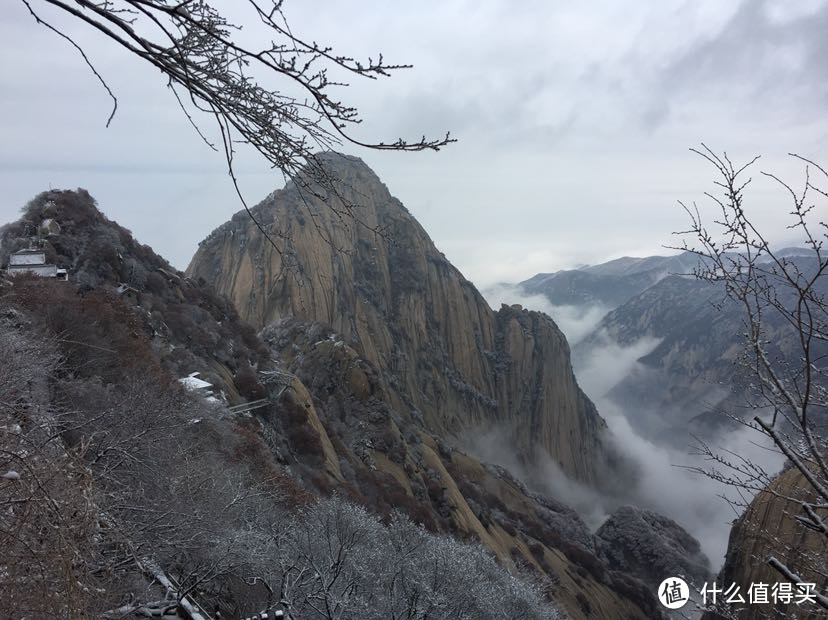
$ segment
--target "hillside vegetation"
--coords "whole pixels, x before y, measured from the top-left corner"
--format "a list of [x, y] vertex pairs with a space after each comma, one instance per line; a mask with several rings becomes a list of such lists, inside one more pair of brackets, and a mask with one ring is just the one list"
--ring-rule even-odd
[[[2, 229], [2, 254], [27, 245], [47, 218], [59, 224], [39, 239], [51, 260], [71, 271], [70, 283], [22, 275], [3, 280], [0, 289], [5, 371], [0, 382], [1, 442], [0, 502], [8, 508], [0, 522], [2, 542], [9, 549], [3, 569], [15, 577], [0, 584], [6, 612], [31, 617], [127, 617], [170, 608], [185, 617], [240, 617], [278, 606], [296, 618], [501, 618], [555, 618], [562, 607], [573, 618], [657, 618], [656, 600], [640, 580], [612, 569], [578, 514], [556, 500], [534, 493], [502, 468], [487, 465], [456, 448], [399, 405], [379, 367], [328, 325], [299, 318], [284, 318], [257, 335], [205, 281], [187, 278], [98, 211], [88, 192], [44, 192], [25, 208], [21, 220]], [[185, 390], [176, 379], [195, 370], [214, 384], [221, 399], [210, 402]], [[265, 399], [266, 405], [238, 415], [228, 406]], [[118, 295], [119, 284], [131, 285], [136, 296]]]

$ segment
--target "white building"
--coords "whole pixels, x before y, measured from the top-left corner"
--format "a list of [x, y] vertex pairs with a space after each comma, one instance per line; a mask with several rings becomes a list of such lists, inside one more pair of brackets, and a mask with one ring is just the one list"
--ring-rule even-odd
[[66, 280], [68, 276], [66, 270], [58, 268], [56, 265], [46, 263], [46, 259], [45, 252], [39, 249], [29, 248], [31, 249], [21, 250], [11, 254], [8, 267], [6, 272], [12, 275], [25, 272], [33, 273], [40, 276], [56, 278]]
[[200, 372], [192, 372], [188, 376], [177, 379], [186, 389], [202, 397], [209, 402], [220, 403], [221, 401], [215, 394], [215, 387], [210, 383], [200, 378]]
[[177, 380], [187, 389], [197, 393], [206, 394], [212, 391], [212, 384], [199, 378], [200, 372], [194, 372], [187, 376]]
[[45, 252], [37, 249], [28, 249], [16, 252], [11, 255], [9, 265], [11, 267], [31, 265], [40, 265], [45, 264]]

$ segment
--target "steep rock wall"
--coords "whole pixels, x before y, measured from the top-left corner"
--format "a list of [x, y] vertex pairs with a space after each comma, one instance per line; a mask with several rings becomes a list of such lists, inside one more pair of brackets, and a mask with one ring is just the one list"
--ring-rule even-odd
[[[795, 521], [795, 517], [803, 513], [800, 501], [815, 499], [804, 476], [794, 467], [779, 475], [764, 491], [756, 496], [741, 517], [735, 521], [731, 531], [725, 563], [717, 580], [725, 588], [735, 583], [747, 601], [749, 585], [759, 583], [768, 584], [769, 603], [748, 605], [734, 615], [740, 620], [750, 620], [769, 617], [776, 618], [796, 617], [801, 619], [824, 618], [826, 612], [815, 605], [775, 602], [770, 597], [771, 584], [786, 581], [784, 577], [768, 564], [768, 557], [774, 556], [808, 582], [815, 583], [817, 592], [823, 592], [828, 584], [825, 574], [825, 559], [828, 555], [828, 539], [820, 533], [809, 530]], [[715, 613], [706, 613], [703, 620], [719, 620], [726, 616]]]
[[569, 363], [569, 348], [564, 336], [548, 316], [507, 306], [494, 313], [472, 284], [439, 252], [421, 226], [360, 159], [330, 153], [319, 156], [326, 171], [336, 179], [340, 199], [331, 195], [327, 204], [293, 184], [272, 194], [252, 211], [276, 243], [271, 244], [242, 211], [202, 242], [186, 273], [209, 282], [233, 301], [243, 318], [260, 328], [289, 315], [330, 325], [379, 368], [395, 406], [422, 420], [429, 431], [449, 435], [472, 429], [501, 428], [522, 457], [531, 462], [539, 448], [549, 454], [567, 474], [592, 483], [602, 457], [600, 435], [605, 424], [576, 382]]

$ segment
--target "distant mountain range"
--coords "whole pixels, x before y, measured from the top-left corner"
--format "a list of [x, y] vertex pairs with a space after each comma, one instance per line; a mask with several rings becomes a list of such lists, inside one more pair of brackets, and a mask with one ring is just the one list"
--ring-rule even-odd
[[[527, 294], [543, 294], [554, 305], [599, 305], [615, 308], [670, 275], [692, 277], [694, 269], [700, 265], [700, 257], [690, 252], [683, 252], [675, 255], [642, 257], [623, 257], [595, 265], [587, 265], [572, 269], [548, 273], [540, 273], [520, 283], [519, 287]], [[812, 256], [812, 252], [805, 248], [789, 247], [776, 252], [777, 256], [791, 258]]]
[[670, 274], [689, 274], [698, 263], [698, 258], [688, 252], [674, 256], [638, 258], [624, 257], [601, 264], [570, 270], [563, 270], [552, 273], [540, 273], [519, 284], [526, 294], [541, 294], [557, 305], [598, 305], [616, 307]]
[[[605, 394], [590, 394], [594, 398], [607, 397], [628, 413], [630, 421], [642, 435], [652, 438], [670, 439], [683, 446], [689, 441], [688, 433], [711, 436], [721, 425], [733, 423], [720, 412], [739, 404], [740, 369], [735, 363], [743, 348], [740, 334], [744, 331], [740, 309], [725, 297], [723, 288], [694, 278], [693, 271], [704, 264], [696, 254], [685, 252], [674, 255], [639, 258], [627, 257], [592, 266], [537, 275], [519, 284], [517, 289], [524, 295], [542, 295], [554, 306], [573, 306], [585, 312], [592, 307], [601, 307], [606, 313], [594, 329], [573, 347], [573, 363], [577, 370], [593, 362], [610, 345], [628, 348], [649, 338], [652, 345], [622, 379]], [[805, 248], [790, 247], [776, 251], [777, 256], [789, 258], [805, 267], [813, 261], [813, 253]], [[771, 329], [778, 329], [784, 347], [784, 338], [791, 336], [780, 325], [770, 324]]]

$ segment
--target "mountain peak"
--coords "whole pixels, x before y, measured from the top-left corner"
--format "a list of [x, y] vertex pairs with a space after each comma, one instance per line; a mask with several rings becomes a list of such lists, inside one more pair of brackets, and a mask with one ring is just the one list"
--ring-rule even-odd
[[371, 170], [360, 157], [331, 150], [325, 150], [314, 155], [314, 159], [322, 164], [337, 168], [357, 168], [361, 167], [366, 169]]
[[246, 217], [235, 217], [201, 244], [186, 273], [210, 281], [234, 302], [241, 315], [259, 329], [288, 316], [328, 325], [382, 371], [386, 387], [400, 407], [422, 418], [427, 428], [442, 435], [455, 435], [470, 429], [499, 429], [526, 461], [531, 461], [539, 450], [551, 456], [566, 472], [582, 480], [593, 480], [600, 460], [600, 435], [604, 425], [594, 407], [578, 387], [570, 366], [567, 341], [553, 323], [540, 314], [508, 308], [495, 313], [476, 289], [435, 246], [423, 228], [360, 159], [328, 152], [319, 156], [323, 166], [331, 165], [340, 182], [334, 200], [326, 201], [314, 193], [302, 194], [294, 184], [272, 194], [253, 210], [276, 244], [275, 249]]

